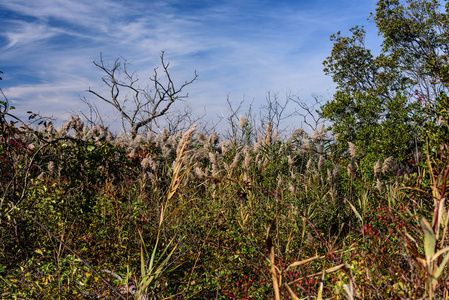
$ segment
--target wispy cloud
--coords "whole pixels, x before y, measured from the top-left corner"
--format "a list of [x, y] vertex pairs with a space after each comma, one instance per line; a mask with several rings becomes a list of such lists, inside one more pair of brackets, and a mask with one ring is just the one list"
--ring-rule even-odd
[[332, 46], [328, 38], [330, 34], [363, 23], [375, 4], [375, 0], [365, 1], [345, 0], [337, 2], [328, 0], [306, 1], [244, 1], [230, 0], [218, 2], [206, 1], [164, 1], [70, 0], [0, 0], [0, 9], [4, 11], [4, 29], [0, 32], [1, 66], [5, 74], [2, 84], [11, 99], [15, 99], [21, 111], [32, 110], [36, 102], [27, 100], [35, 94], [42, 98], [38, 108], [56, 114], [73, 109], [73, 105], [89, 86], [102, 91], [101, 74], [91, 63], [102, 51], [106, 61], [122, 56], [132, 63], [131, 68], [139, 73], [143, 81], [151, 75], [153, 68], [159, 65], [160, 50], [166, 50], [166, 59], [170, 60], [174, 77], [182, 82], [190, 78], [196, 68], [200, 76], [197, 82], [188, 89], [193, 109], [203, 110], [204, 106], [224, 107], [226, 95], [230, 93], [232, 99], [240, 100], [244, 97], [263, 102], [267, 91], [290, 91], [306, 99], [313, 93], [326, 95], [333, 86], [331, 79], [323, 75], [321, 62], [330, 52]]

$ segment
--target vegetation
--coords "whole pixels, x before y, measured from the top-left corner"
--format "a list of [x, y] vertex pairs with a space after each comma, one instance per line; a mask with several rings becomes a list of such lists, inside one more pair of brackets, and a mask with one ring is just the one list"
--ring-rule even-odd
[[[431, 1], [409, 1], [405, 3], [380, 0], [374, 19], [384, 37], [384, 47], [379, 57], [373, 57], [363, 45], [364, 30], [355, 27], [352, 38], [334, 36], [334, 50], [324, 64], [339, 86], [334, 98], [322, 107], [321, 115], [333, 121], [330, 132], [318, 128], [310, 135], [300, 128], [287, 137], [281, 137], [272, 122], [279, 114], [266, 121], [263, 133], [247, 118], [240, 116], [240, 122], [231, 122], [231, 138], [222, 140], [217, 133], [205, 134], [194, 128], [170, 132], [137, 134], [154, 119], [125, 120], [132, 127], [142, 120], [151, 120], [128, 134], [115, 135], [102, 125], [94, 125], [76, 116], [57, 130], [48, 119], [37, 128], [16, 118], [5, 96], [0, 103], [0, 292], [3, 299], [309, 299], [444, 299], [449, 298], [447, 185], [449, 173], [448, 87], [447, 38], [448, 12], [438, 13], [438, 3]], [[276, 100], [273, 111], [283, 111], [285, 107]]]

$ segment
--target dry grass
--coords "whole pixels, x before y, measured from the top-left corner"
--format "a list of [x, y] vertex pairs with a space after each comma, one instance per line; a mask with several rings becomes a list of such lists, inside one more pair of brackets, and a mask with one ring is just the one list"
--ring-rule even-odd
[[[103, 127], [88, 128], [76, 117], [58, 130], [48, 123], [36, 132], [26, 128], [2, 140], [3, 174], [13, 174], [1, 178], [1, 235], [3, 246], [0, 253], [1, 294], [5, 297], [51, 298], [56, 295], [76, 299], [86, 297], [114, 298], [112, 291], [95, 273], [67, 250], [73, 251], [97, 271], [103, 268], [121, 276], [122, 280], [109, 279], [108, 283], [117, 288], [129, 286], [123, 297], [141, 297], [215, 299], [302, 299], [306, 298], [329, 299], [441, 298], [447, 296], [447, 212], [445, 202], [448, 170], [428, 155], [426, 168], [414, 173], [398, 176], [397, 171], [401, 166], [390, 157], [380, 158], [369, 170], [372, 175], [366, 177], [354, 144], [348, 142], [348, 158], [335, 158], [325, 151], [325, 129], [316, 130], [310, 138], [303, 130], [295, 130], [291, 136], [280, 141], [269, 122], [265, 133], [251, 144], [228, 140], [219, 142], [217, 134], [195, 133], [195, 127], [171, 136], [166, 130], [160, 135], [137, 136], [135, 140], [123, 135], [115, 136]], [[14, 151], [4, 152], [10, 140], [21, 141], [11, 146]], [[46, 227], [51, 235], [34, 225], [33, 219]], [[246, 119], [240, 117], [240, 129], [247, 127]], [[134, 285], [137, 292], [130, 293], [129, 285]]]

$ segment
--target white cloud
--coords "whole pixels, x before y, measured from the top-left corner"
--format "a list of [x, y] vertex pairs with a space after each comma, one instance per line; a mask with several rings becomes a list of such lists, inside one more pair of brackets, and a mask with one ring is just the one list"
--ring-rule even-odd
[[[2, 35], [8, 42], [1, 48], [0, 66], [10, 67], [3, 77], [15, 79], [3, 81], [4, 90], [11, 99], [17, 99], [25, 112], [35, 107], [58, 113], [79, 102], [78, 98], [90, 86], [100, 91], [105, 91], [101, 79], [102, 73], [93, 66], [92, 62], [103, 51], [106, 62], [122, 56], [132, 63], [130, 70], [138, 72], [143, 83], [152, 73], [153, 68], [160, 65], [159, 56], [161, 50], [166, 50], [166, 61], [170, 61], [174, 78], [180, 82], [191, 78], [194, 70], [198, 70], [199, 78], [188, 90], [193, 110], [202, 111], [204, 106], [225, 107], [226, 96], [229, 92], [234, 99], [254, 99], [262, 103], [268, 90], [279, 91], [291, 91], [304, 99], [315, 93], [326, 95], [333, 86], [331, 79], [323, 74], [321, 62], [330, 54], [331, 44], [327, 36], [339, 30], [345, 30], [363, 21], [370, 12], [364, 10], [370, 5], [347, 0], [343, 3], [359, 4], [352, 7], [330, 1], [317, 1], [329, 4], [321, 7], [311, 2], [304, 3], [292, 1], [243, 1], [205, 2], [205, 6], [192, 8], [187, 2], [171, 1], [133, 1], [131, 6], [128, 1], [99, 0], [95, 1], [79, 0], [0, 0], [0, 8], [15, 13], [21, 21], [6, 20]], [[23, 80], [16, 74], [32, 74], [34, 82]], [[29, 99], [39, 99], [38, 103]]]
[[31, 45], [35, 43], [52, 37], [56, 35], [57, 31], [54, 30], [45, 25], [41, 24], [33, 24], [21, 21], [13, 21], [11, 25], [16, 29], [6, 32], [0, 34], [4, 36], [8, 41], [6, 46], [2, 47], [2, 51], [8, 50], [13, 47], [18, 47], [26, 45]]

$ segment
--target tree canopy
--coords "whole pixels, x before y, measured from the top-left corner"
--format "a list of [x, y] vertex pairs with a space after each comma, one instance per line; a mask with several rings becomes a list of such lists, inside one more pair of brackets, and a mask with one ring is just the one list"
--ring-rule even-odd
[[355, 143], [364, 161], [371, 165], [377, 158], [392, 156], [398, 161], [405, 162], [411, 159], [418, 146], [422, 143], [425, 125], [436, 121], [442, 96], [447, 94], [448, 88], [447, 80], [449, 45], [449, 3], [444, 10], [438, 1], [420, 0], [407, 1], [391, 0], [379, 0], [377, 4], [376, 13], [371, 15], [371, 19], [377, 26], [379, 35], [383, 38], [380, 52], [376, 57], [365, 45], [365, 29], [357, 26], [350, 29], [352, 35], [347, 37], [338, 32], [330, 37], [334, 44], [330, 55], [323, 63], [326, 74], [331, 75], [337, 86], [337, 90], [332, 99], [321, 107], [320, 114], [332, 122], [331, 129], [336, 136], [336, 141], [332, 148], [336, 154], [345, 154], [348, 142]]

